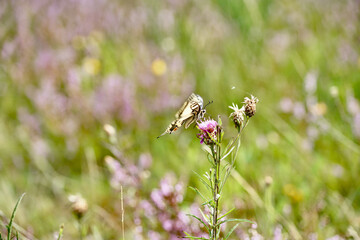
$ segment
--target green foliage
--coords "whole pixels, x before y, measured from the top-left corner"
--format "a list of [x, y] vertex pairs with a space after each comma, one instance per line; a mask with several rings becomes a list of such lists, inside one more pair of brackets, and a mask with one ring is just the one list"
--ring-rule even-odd
[[[25, 195], [25, 193], [23, 193], [17, 201], [11, 215], [9, 222], [6, 226], [7, 231], [7, 235], [6, 239], [8, 240], [13, 239], [12, 233], [13, 227], [13, 223], [15, 216], [16, 212], [21, 201]], [[16, 230], [15, 234], [15, 238], [18, 240], [19, 238], [18, 233]], [[3, 240], [1, 233], [0, 235], [0, 239]]]

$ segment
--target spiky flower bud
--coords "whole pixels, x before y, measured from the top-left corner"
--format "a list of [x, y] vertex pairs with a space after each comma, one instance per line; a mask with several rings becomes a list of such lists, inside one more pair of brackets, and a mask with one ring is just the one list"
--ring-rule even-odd
[[233, 110], [235, 111], [230, 114], [229, 118], [232, 118], [236, 128], [240, 129], [244, 121], [244, 105], [243, 107], [239, 109], [237, 105], [233, 103], [233, 105], [228, 107]]
[[257, 98], [252, 95], [251, 94], [251, 98], [245, 97], [244, 101], [245, 105], [245, 109], [244, 111], [246, 116], [250, 118], [251, 117], [255, 115], [256, 111], [256, 105], [258, 102], [259, 101], [258, 98]]

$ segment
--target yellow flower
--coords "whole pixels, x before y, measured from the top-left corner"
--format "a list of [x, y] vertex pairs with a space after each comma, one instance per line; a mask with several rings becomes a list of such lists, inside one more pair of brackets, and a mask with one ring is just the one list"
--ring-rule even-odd
[[165, 74], [167, 70], [167, 66], [165, 61], [161, 59], [155, 59], [152, 63], [151, 69], [154, 75], [159, 76], [161, 76]]
[[83, 66], [82, 66], [84, 71], [90, 75], [95, 75], [99, 73], [101, 68], [101, 62], [96, 58], [90, 57], [86, 57], [83, 61]]

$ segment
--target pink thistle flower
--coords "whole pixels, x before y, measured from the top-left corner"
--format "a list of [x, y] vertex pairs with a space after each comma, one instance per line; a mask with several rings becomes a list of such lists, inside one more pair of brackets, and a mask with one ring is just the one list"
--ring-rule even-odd
[[213, 144], [216, 139], [218, 123], [214, 120], [211, 119], [198, 123], [198, 128], [200, 131], [200, 133], [196, 135], [200, 140], [200, 142], [201, 144], [205, 142], [207, 144]]

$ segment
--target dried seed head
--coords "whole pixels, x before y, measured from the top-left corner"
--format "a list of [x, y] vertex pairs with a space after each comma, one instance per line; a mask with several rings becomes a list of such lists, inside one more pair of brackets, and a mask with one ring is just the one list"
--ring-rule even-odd
[[115, 129], [112, 125], [108, 124], [105, 124], [103, 127], [104, 131], [110, 136], [114, 136], [116, 134], [116, 130]]
[[70, 195], [68, 198], [71, 203], [71, 207], [72, 211], [77, 218], [80, 219], [82, 218], [87, 211], [88, 209], [88, 204], [86, 200], [80, 195]]
[[251, 98], [245, 97], [244, 101], [245, 105], [245, 109], [244, 111], [246, 116], [250, 118], [251, 117], [255, 115], [256, 111], [256, 105], [258, 102], [259, 101], [258, 98], [257, 98], [252, 95], [251, 94]]
[[243, 107], [239, 109], [237, 105], [233, 103], [233, 105], [231, 106], [229, 106], [229, 108], [234, 110], [235, 111], [230, 114], [229, 118], [232, 118], [236, 128], [240, 128], [242, 125], [244, 121], [244, 105]]

